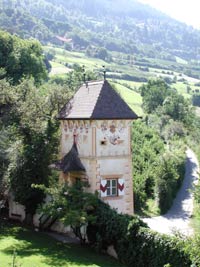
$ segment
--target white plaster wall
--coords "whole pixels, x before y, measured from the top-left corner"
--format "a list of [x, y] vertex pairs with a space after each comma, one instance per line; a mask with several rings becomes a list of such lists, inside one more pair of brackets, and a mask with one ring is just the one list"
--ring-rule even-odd
[[87, 121], [75, 121], [70, 124], [70, 122], [64, 121], [61, 124], [61, 134], [62, 132], [61, 141], [61, 155], [62, 157], [69, 152], [72, 147], [74, 140], [74, 134], [78, 135], [77, 136], [77, 145], [80, 157], [81, 156], [92, 156], [92, 148], [91, 144], [92, 140], [92, 129], [91, 122]]
[[67, 227], [63, 225], [64, 224], [58, 221], [57, 221], [51, 226], [51, 230], [54, 231], [61, 233], [70, 233], [71, 231], [71, 230], [70, 226]]
[[[70, 233], [71, 231], [70, 226], [67, 227], [62, 224], [61, 222], [57, 221], [51, 226], [51, 230], [54, 231], [61, 233]], [[37, 212], [33, 217], [33, 224], [35, 227], [39, 227], [39, 219], [41, 216], [41, 214], [37, 214]]]
[[[25, 207], [22, 205], [18, 203], [13, 200], [13, 197], [10, 197], [9, 202], [9, 218], [10, 218], [21, 221], [22, 222], [25, 218]], [[20, 215], [21, 216], [16, 216], [16, 215]]]
[[103, 175], [124, 175], [126, 170], [126, 164], [128, 164], [128, 158], [120, 157], [119, 158], [109, 157], [110, 158], [103, 159], [99, 159], [98, 162], [100, 165], [100, 173], [101, 177]]
[[90, 188], [86, 190], [93, 193], [96, 191], [100, 192], [100, 187], [101, 179], [112, 178], [123, 178], [125, 182], [125, 195], [116, 197], [107, 197], [102, 200], [108, 203], [119, 212], [133, 214], [133, 199], [132, 176], [131, 152], [130, 145], [131, 141], [130, 136], [130, 121], [114, 120], [98, 120], [96, 121], [63, 121], [61, 125], [62, 132], [61, 147], [62, 156], [69, 152], [72, 146], [74, 139], [74, 134], [77, 134], [77, 145], [80, 158], [86, 169]]
[[81, 161], [86, 169], [87, 177], [90, 186], [85, 190], [92, 193], [94, 193], [98, 188], [99, 190], [99, 186], [96, 184], [98, 183], [97, 176], [97, 160], [94, 158], [87, 158], [81, 157]]
[[[109, 156], [128, 155], [130, 152], [129, 131], [129, 127], [123, 122], [119, 121], [112, 122], [114, 121], [106, 121], [106, 122], [102, 122], [100, 126], [99, 124], [98, 127], [96, 131], [96, 146], [97, 156]], [[115, 132], [111, 132], [110, 128], [112, 124], [114, 124], [116, 128], [115, 127]], [[101, 126], [105, 123], [105, 129]], [[116, 140], [116, 144], [113, 144], [113, 140]], [[103, 141], [107, 142], [104, 144], [102, 144], [102, 140]]]
[[41, 216], [41, 214], [37, 214], [37, 212], [33, 217], [33, 224], [34, 226], [39, 227], [39, 219]]
[[102, 199], [102, 200], [107, 203], [119, 213], [126, 213], [126, 207], [124, 201], [124, 197], [120, 197], [110, 198], [106, 197], [108, 198]]
[[123, 196], [111, 197], [107, 197], [101, 199], [110, 205], [110, 206], [114, 208], [120, 213], [124, 213], [133, 214], [133, 197], [132, 176], [132, 170], [131, 166], [130, 157], [128, 156], [123, 156], [120, 158], [112, 158], [100, 159], [98, 160], [100, 179], [113, 178], [123, 178], [125, 187]]

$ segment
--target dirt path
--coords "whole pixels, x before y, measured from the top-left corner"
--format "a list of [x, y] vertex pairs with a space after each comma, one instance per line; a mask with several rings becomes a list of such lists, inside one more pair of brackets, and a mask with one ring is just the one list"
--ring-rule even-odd
[[198, 180], [198, 176], [199, 168], [198, 161], [195, 155], [191, 149], [187, 149], [186, 153], [187, 157], [186, 164], [186, 171], [184, 180], [183, 184], [176, 197], [170, 210], [163, 216], [156, 217], [150, 218], [144, 218], [143, 221], [147, 223], [150, 228], [157, 231], [161, 233], [172, 234], [177, 231], [185, 235], [193, 235], [193, 229], [189, 226], [191, 216], [193, 212], [193, 198], [192, 191], [193, 187]]

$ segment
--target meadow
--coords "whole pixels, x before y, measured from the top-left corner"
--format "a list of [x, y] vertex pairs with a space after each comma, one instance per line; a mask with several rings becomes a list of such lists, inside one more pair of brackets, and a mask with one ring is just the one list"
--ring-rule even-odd
[[2, 224], [1, 222], [0, 227], [0, 266], [3, 267], [72, 267], [124, 267], [114, 259], [106, 255], [99, 254], [92, 249], [88, 247], [84, 247], [76, 244], [65, 244], [56, 240], [49, 236], [45, 233], [38, 232], [17, 226], [6, 223]]

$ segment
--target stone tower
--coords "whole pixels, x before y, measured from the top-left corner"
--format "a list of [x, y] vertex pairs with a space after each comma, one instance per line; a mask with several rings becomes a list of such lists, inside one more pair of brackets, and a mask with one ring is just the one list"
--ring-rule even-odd
[[119, 95], [111, 86], [107, 80], [103, 81], [92, 81], [83, 84], [71, 99], [62, 109], [59, 114], [58, 118], [61, 122], [62, 137], [61, 138], [61, 149], [62, 159], [60, 162], [59, 167], [62, 172], [61, 178], [72, 182], [75, 178], [87, 178], [90, 185], [89, 191], [92, 192], [98, 191], [101, 199], [120, 212], [129, 214], [133, 214], [133, 189], [131, 141], [131, 133], [132, 121], [139, 118], [129, 107]]

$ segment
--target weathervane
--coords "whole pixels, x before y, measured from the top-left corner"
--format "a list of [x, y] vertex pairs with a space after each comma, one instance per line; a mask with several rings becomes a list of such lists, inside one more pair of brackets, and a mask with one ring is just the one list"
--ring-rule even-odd
[[104, 80], [106, 80], [106, 72], [105, 65], [101, 66], [103, 67], [103, 70]]
[[82, 68], [83, 76], [83, 80], [85, 84], [86, 82], [86, 78], [85, 65], [83, 65]]

